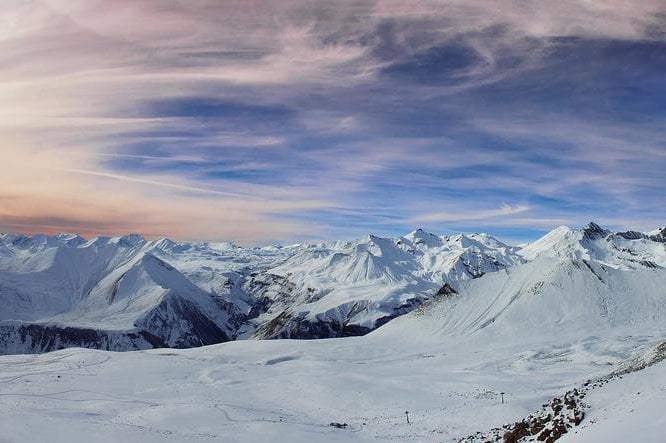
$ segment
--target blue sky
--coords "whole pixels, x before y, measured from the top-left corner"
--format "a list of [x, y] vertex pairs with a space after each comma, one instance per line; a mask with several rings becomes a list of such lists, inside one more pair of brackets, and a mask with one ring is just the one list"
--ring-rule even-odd
[[666, 224], [666, 204], [662, 196], [666, 180], [666, 6], [663, 2], [579, 1], [442, 1], [426, 2], [386, 1], [360, 2], [113, 2], [12, 1], [0, 14], [0, 63], [10, 68], [0, 75], [0, 117], [6, 117], [0, 128], [7, 173], [0, 181], [0, 230], [32, 232], [81, 231], [89, 235], [138, 231], [150, 237], [168, 236], [180, 239], [231, 240], [247, 244], [353, 237], [370, 232], [380, 235], [401, 235], [419, 226], [437, 233], [485, 231], [515, 243], [530, 240], [561, 224], [580, 225], [592, 220], [615, 229], [650, 229]]

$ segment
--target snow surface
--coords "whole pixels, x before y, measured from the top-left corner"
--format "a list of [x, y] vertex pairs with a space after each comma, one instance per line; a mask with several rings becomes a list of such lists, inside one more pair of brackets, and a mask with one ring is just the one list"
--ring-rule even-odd
[[[583, 384], [615, 373], [624, 374], [588, 391], [585, 420], [563, 441], [663, 441], [663, 420], [659, 414], [666, 405], [664, 363], [655, 358], [655, 350], [666, 348], [666, 271], [663, 267], [662, 245], [652, 233], [611, 233], [595, 225], [579, 230], [560, 229], [518, 251], [484, 235], [439, 237], [419, 231], [397, 239], [368, 237], [349, 242], [276, 248], [249, 249], [226, 245], [149, 242], [136, 238], [100, 239], [83, 243], [75, 238], [53, 240], [46, 238], [0, 237], [16, 259], [3, 260], [2, 282], [30, 284], [38, 291], [53, 278], [84, 295], [54, 298], [68, 308], [61, 321], [82, 322], [100, 315], [98, 322], [122, 328], [143, 311], [132, 306], [175, 300], [191, 303], [213, 316], [212, 294], [231, 302], [234, 308], [253, 308], [258, 299], [274, 301], [259, 317], [269, 315], [272, 306], [297, 311], [328, 312], [333, 305], [323, 299], [332, 294], [339, 305], [365, 300], [372, 310], [381, 312], [380, 301], [410, 293], [409, 284], [435, 289], [444, 280], [456, 288], [426, 298], [412, 310], [364, 336], [316, 340], [243, 340], [189, 349], [157, 349], [119, 353], [73, 348], [37, 355], [0, 355], [0, 441], [78, 441], [94, 435], [94, 441], [214, 441], [237, 442], [274, 441], [455, 441], [528, 417], [549, 400]], [[60, 257], [87, 257], [87, 248], [102, 248], [104, 260], [88, 269], [99, 272], [93, 281], [53, 270], [68, 269]], [[11, 312], [29, 315], [33, 306], [17, 306]], [[43, 306], [31, 301], [41, 312], [49, 312], [48, 298]], [[193, 332], [184, 326], [174, 342]], [[635, 362], [657, 362], [644, 369]], [[8, 292], [2, 292], [10, 300], [22, 300]], [[114, 302], [127, 307], [116, 312]], [[62, 246], [59, 242], [72, 242], [78, 246]], [[371, 290], [385, 288], [380, 297]]]
[[[626, 335], [626, 331], [595, 336], [565, 332], [563, 336], [537, 339], [522, 334], [510, 340], [489, 341], [487, 336], [472, 335], [452, 338], [436, 329], [438, 316], [425, 312], [396, 319], [390, 331], [382, 328], [365, 337], [307, 341], [240, 341], [185, 350], [166, 349], [120, 353], [78, 349], [69, 349], [46, 354], [1, 357], [0, 428], [8, 441], [75, 441], [92, 434], [98, 442], [139, 441], [450, 441], [524, 417], [545, 401], [595, 375], [605, 374], [636, 352], [664, 338], [650, 335]], [[651, 398], [663, 407], [664, 398], [655, 390]], [[331, 428], [330, 422], [348, 423], [348, 429]], [[411, 424], [406, 424], [405, 411], [409, 411]], [[501, 403], [500, 391], [505, 393], [505, 404]]]
[[624, 375], [621, 379], [607, 384], [594, 390], [586, 399], [592, 406], [588, 412], [586, 420], [580, 427], [563, 438], [562, 442], [597, 442], [622, 441], [663, 442], [665, 437], [666, 418], [663, 413], [666, 402], [666, 362], [662, 362], [654, 366], [644, 369], [639, 372]]

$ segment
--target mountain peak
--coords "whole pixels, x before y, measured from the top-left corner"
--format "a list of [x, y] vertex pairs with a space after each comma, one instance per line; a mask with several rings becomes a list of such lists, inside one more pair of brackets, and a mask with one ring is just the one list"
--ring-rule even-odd
[[610, 232], [592, 221], [582, 229], [583, 234], [585, 239], [595, 240], [607, 236]]
[[147, 241], [140, 234], [134, 233], [112, 238], [108, 241], [111, 243], [116, 244], [119, 246], [126, 246], [130, 247], [145, 243]]
[[58, 242], [68, 246], [72, 246], [76, 247], [86, 243], [86, 239], [81, 236], [82, 235], [71, 233], [57, 233], [54, 237]]
[[611, 267], [627, 269], [663, 267], [666, 263], [666, 255], [663, 250], [650, 242], [662, 242], [666, 239], [655, 232], [647, 234], [635, 231], [615, 232], [605, 229], [593, 222], [576, 231], [566, 227], [556, 228], [544, 236], [521, 249], [520, 254], [529, 261], [541, 257], [595, 260]]
[[441, 239], [437, 235], [430, 233], [426, 231], [421, 228], [419, 228], [402, 237], [405, 239], [415, 244], [424, 244], [429, 247], [436, 246], [441, 244]]

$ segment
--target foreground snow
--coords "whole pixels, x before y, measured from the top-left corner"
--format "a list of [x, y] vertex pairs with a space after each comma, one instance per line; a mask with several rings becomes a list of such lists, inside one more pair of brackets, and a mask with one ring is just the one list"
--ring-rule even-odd
[[[632, 356], [647, 351], [665, 338], [661, 335], [630, 335], [626, 329], [604, 337], [590, 335], [577, 338], [569, 334], [490, 341], [483, 335], [462, 336], [452, 340], [436, 329], [438, 314], [423, 313], [406, 316], [365, 337], [307, 341], [243, 341], [186, 350], [156, 350], [121, 353], [79, 349], [69, 349], [46, 354], [0, 357], [0, 424], [5, 440], [21, 442], [40, 441], [67, 442], [93, 435], [98, 442], [139, 441], [450, 441], [520, 419], [537, 409], [541, 404], [592, 377], [605, 375]], [[624, 415], [623, 397], [601, 390], [588, 398], [593, 407], [590, 417], [612, 421], [614, 413]], [[650, 369], [652, 375], [635, 390], [647, 393], [643, 408], [666, 407], [659, 377], [664, 372], [663, 364]], [[621, 395], [630, 395], [641, 376], [637, 373], [617, 381]], [[596, 423], [580, 430], [581, 435], [595, 436]], [[329, 426], [331, 422], [347, 423], [345, 430]], [[404, 411], [408, 410], [411, 424], [407, 424]], [[500, 392], [505, 392], [505, 404], [501, 402]]]
[[658, 364], [635, 373], [628, 374], [617, 380], [595, 389], [586, 400], [591, 406], [586, 419], [580, 427], [562, 439], [562, 443], [571, 442], [598, 442], [621, 441], [661, 442], [665, 439], [666, 418], [663, 411], [666, 406], [666, 362]]

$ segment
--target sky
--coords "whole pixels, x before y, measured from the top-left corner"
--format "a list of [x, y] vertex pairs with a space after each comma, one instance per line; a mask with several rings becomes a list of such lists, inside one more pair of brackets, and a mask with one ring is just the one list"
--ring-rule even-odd
[[609, 228], [647, 230], [666, 225], [666, 0], [508, 0], [374, 1], [40, 0], [0, 0], [0, 231], [35, 233], [77, 232], [87, 236], [138, 232], [149, 238], [168, 237], [178, 240], [227, 240], [245, 244], [348, 238], [365, 234], [402, 235], [418, 227], [440, 234], [484, 231], [513, 242], [529, 241], [560, 225], [579, 226], [593, 220]]

